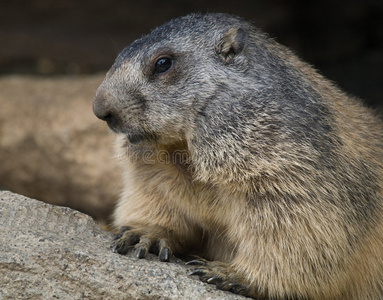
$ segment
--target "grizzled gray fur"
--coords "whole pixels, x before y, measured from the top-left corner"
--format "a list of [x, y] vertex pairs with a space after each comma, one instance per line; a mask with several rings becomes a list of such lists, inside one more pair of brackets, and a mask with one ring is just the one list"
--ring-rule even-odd
[[172, 254], [179, 256], [198, 255], [202, 259], [189, 262], [198, 267], [191, 273], [222, 289], [261, 299], [307, 298], [312, 299], [382, 299], [383, 292], [383, 130], [381, 122], [358, 100], [345, 94], [291, 52], [241, 18], [224, 14], [192, 14], [168, 22], [133, 43], [121, 52], [97, 92], [93, 107], [95, 115], [105, 121], [117, 135], [116, 151], [124, 166], [124, 190], [114, 215], [114, 225], [119, 231], [113, 243], [113, 250], [123, 255], [132, 249], [141, 259], [149, 252], [158, 253], [160, 261], [168, 261]]

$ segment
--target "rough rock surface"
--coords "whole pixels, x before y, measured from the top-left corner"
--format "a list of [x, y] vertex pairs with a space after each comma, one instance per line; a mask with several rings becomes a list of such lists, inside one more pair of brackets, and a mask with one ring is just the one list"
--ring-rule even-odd
[[175, 259], [170, 263], [162, 263], [157, 261], [153, 255], [147, 260], [138, 260], [131, 255], [123, 256], [113, 253], [110, 249], [109, 245], [112, 238], [112, 233], [101, 230], [89, 216], [68, 208], [51, 205], [3, 190], [0, 194], [0, 299], [245, 299], [230, 293], [217, 290], [212, 286], [202, 283], [196, 278], [187, 276], [189, 270], [182, 261]]
[[54, 204], [64, 205], [84, 212], [99, 220], [107, 218], [111, 211], [120, 191], [121, 173], [112, 149], [115, 136], [107, 128], [106, 124], [95, 117], [92, 111], [92, 103], [96, 89], [103, 79], [104, 74], [91, 76], [55, 77], [50, 78], [19, 76], [0, 77], [0, 185], [9, 190], [23, 195]]

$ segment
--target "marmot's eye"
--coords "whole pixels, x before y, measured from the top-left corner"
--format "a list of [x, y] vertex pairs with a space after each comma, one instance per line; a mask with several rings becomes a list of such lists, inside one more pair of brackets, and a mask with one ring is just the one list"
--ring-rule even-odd
[[172, 66], [173, 62], [171, 58], [165, 57], [158, 59], [155, 64], [154, 73], [155, 75], [167, 72]]

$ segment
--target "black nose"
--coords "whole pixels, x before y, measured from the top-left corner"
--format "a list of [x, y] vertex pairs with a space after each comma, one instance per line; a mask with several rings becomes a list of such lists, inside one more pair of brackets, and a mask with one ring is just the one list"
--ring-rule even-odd
[[93, 102], [93, 111], [96, 116], [97, 117], [102, 120], [107, 121], [112, 119], [113, 117], [113, 113], [110, 107], [108, 104], [107, 98], [105, 92], [102, 90], [97, 91], [97, 92]]

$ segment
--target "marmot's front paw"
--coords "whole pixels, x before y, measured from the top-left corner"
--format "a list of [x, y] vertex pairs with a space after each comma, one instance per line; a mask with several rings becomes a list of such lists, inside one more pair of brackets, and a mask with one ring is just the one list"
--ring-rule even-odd
[[141, 230], [135, 229], [128, 227], [122, 227], [116, 235], [111, 245], [113, 252], [116, 252], [120, 254], [126, 254], [127, 252], [132, 250], [136, 252], [137, 258], [145, 258], [148, 252], [156, 254], [159, 256], [159, 260], [165, 262], [169, 261], [172, 255], [172, 251], [167, 238], [159, 238], [157, 234], [161, 230]]
[[216, 261], [211, 262], [202, 259], [192, 260], [185, 264], [195, 266], [197, 267], [188, 275], [198, 275], [201, 281], [206, 282], [211, 284], [215, 284], [218, 289], [229, 291], [238, 294], [245, 296], [255, 297], [257, 299], [263, 299], [254, 289], [250, 288], [249, 285], [242, 276], [241, 276], [232, 269], [229, 264], [224, 263]]

